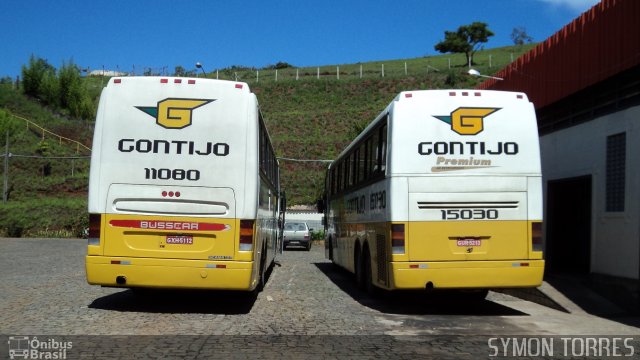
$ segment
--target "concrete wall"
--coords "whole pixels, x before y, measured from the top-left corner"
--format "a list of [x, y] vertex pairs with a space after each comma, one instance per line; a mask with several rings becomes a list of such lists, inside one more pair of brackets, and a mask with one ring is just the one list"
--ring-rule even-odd
[[[546, 202], [547, 186], [549, 181], [588, 175], [592, 175], [591, 260], [591, 272], [635, 279], [639, 279], [640, 265], [640, 107], [633, 107], [619, 112], [601, 117], [589, 122], [546, 135], [540, 138], [542, 158], [542, 168], [545, 198]], [[626, 131], [626, 169], [625, 192], [625, 212], [606, 212], [606, 137]]]

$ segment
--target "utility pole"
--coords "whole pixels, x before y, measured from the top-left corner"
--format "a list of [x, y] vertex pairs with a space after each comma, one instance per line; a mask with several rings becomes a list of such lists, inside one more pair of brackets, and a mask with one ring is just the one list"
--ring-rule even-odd
[[7, 202], [8, 194], [8, 174], [9, 152], [9, 132], [7, 128], [6, 135], [5, 154], [4, 158], [3, 187], [3, 204]]

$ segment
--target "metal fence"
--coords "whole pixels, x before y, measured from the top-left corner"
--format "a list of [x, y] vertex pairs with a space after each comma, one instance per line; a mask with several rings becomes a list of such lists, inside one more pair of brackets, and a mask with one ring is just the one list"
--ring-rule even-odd
[[[201, 67], [186, 71], [186, 76], [195, 76], [226, 80], [240, 81], [250, 83], [273, 81], [326, 79], [339, 80], [375, 78], [393, 78], [411, 76], [416, 77], [445, 72], [454, 69], [467, 69], [469, 65], [464, 54], [451, 54], [447, 56], [440, 56], [426, 57], [404, 60], [378, 61], [352, 64], [303, 67], [297, 67], [283, 63], [259, 69], [254, 67], [234, 66], [223, 69], [217, 69], [210, 71], [206, 71], [207, 65], [198, 63]], [[534, 44], [529, 44], [518, 47], [511, 47], [503, 50], [479, 51], [473, 56], [473, 67], [487, 73], [493, 73], [503, 68], [531, 49]], [[129, 75], [175, 76], [168, 66], [153, 68], [134, 66], [132, 71]], [[144, 72], [136, 71], [145, 68]]]

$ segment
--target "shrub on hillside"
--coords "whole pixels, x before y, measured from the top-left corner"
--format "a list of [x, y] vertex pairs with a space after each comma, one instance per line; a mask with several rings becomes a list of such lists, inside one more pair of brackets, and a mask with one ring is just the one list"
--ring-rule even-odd
[[24, 93], [42, 100], [42, 102], [54, 108], [61, 108], [68, 111], [70, 116], [78, 118], [90, 119], [94, 116], [95, 110], [95, 106], [81, 77], [79, 68], [71, 61], [63, 64], [62, 68], [58, 71], [45, 60], [32, 55], [28, 66], [22, 66], [23, 85]]

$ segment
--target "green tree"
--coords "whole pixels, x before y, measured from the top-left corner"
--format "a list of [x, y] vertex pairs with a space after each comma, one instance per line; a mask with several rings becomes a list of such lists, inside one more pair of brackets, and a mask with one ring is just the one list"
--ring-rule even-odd
[[494, 36], [494, 33], [488, 29], [488, 25], [483, 22], [473, 22], [472, 24], [460, 26], [457, 31], [445, 31], [445, 39], [437, 44], [436, 44], [434, 48], [441, 53], [464, 53], [466, 57], [466, 64], [473, 64], [473, 55], [482, 48], [482, 44], [487, 42], [489, 37]]
[[80, 69], [71, 61], [63, 65], [59, 72], [58, 80], [59, 88], [59, 102], [62, 107], [69, 110], [69, 114], [74, 117], [88, 119], [94, 117], [94, 106], [85, 83], [81, 80]]
[[47, 73], [51, 74], [51, 73], [55, 74], [55, 68], [44, 59], [31, 55], [28, 66], [22, 65], [22, 72], [23, 86], [25, 94], [36, 97], [40, 97], [41, 84], [43, 79]]
[[177, 67], [176, 65], [174, 72], [174, 76], [179, 77], [185, 77], [186, 75], [186, 71], [184, 67], [179, 65]]
[[54, 70], [47, 70], [44, 74], [40, 82], [38, 90], [39, 95], [37, 96], [40, 98], [47, 104], [54, 107], [58, 107], [60, 104], [60, 91], [58, 79]]
[[60, 91], [60, 103], [63, 108], [70, 108], [78, 105], [81, 99], [82, 82], [79, 70], [72, 61], [67, 63], [65, 62], [59, 72], [58, 80]]
[[15, 119], [6, 111], [0, 108], [0, 144], [1, 149], [0, 152], [4, 153], [4, 149], [5, 139], [7, 132], [11, 137], [18, 129], [19, 125]]
[[532, 37], [528, 35], [525, 27], [520, 26], [513, 29], [511, 35], [510, 35], [512, 40], [515, 45], [523, 45], [526, 41], [526, 43], [530, 43], [534, 40], [533, 39]]

